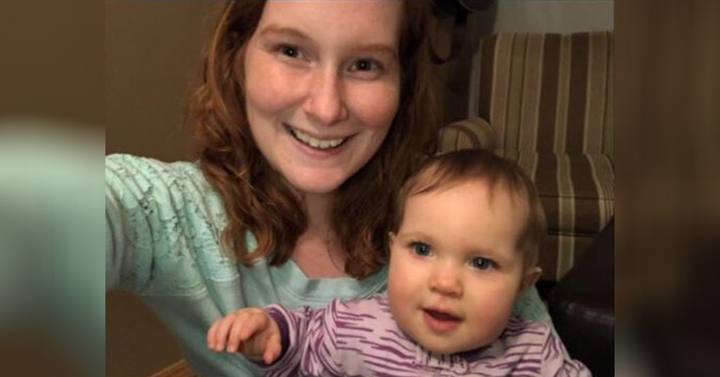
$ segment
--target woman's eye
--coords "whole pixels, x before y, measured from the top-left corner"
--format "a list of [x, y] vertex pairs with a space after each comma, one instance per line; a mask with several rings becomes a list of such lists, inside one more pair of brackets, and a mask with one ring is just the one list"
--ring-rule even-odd
[[422, 256], [426, 256], [430, 255], [431, 251], [431, 249], [429, 245], [425, 243], [421, 242], [413, 242], [412, 244], [411, 242], [411, 247], [416, 255]]
[[299, 50], [296, 46], [288, 45], [282, 45], [278, 47], [278, 51], [282, 54], [289, 57], [294, 58], [298, 58], [302, 55], [301, 54]]
[[472, 259], [470, 263], [473, 268], [481, 270], [486, 270], [495, 267], [495, 262], [489, 259], [481, 257], [476, 257]]
[[351, 71], [368, 72], [377, 71], [381, 70], [382, 67], [380, 63], [373, 59], [360, 59], [355, 61], [350, 68]]

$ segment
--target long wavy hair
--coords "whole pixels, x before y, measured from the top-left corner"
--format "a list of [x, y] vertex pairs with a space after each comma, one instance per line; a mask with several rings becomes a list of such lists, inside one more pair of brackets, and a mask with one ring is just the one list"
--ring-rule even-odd
[[[280, 265], [288, 261], [299, 238], [307, 228], [307, 218], [300, 200], [279, 173], [270, 166], [257, 147], [249, 129], [243, 89], [244, 49], [259, 23], [266, 1], [228, 1], [204, 53], [204, 81], [191, 100], [189, 118], [193, 125], [200, 147], [199, 164], [205, 176], [222, 197], [227, 214], [227, 223], [223, 237], [224, 247], [242, 263], [249, 265], [259, 258], [269, 256], [272, 265]], [[401, 100], [391, 127], [381, 147], [365, 166], [343, 183], [337, 190], [330, 214], [333, 230], [347, 256], [344, 272], [355, 278], [363, 278], [376, 271], [387, 262], [387, 234], [393, 201], [399, 189], [421, 156], [432, 154], [436, 151], [436, 120], [434, 94], [435, 72], [430, 62], [427, 29], [430, 6], [426, 1], [409, 0], [404, 2], [399, 51], [401, 66]], [[257, 239], [257, 248], [249, 250], [246, 243], [249, 232]]]

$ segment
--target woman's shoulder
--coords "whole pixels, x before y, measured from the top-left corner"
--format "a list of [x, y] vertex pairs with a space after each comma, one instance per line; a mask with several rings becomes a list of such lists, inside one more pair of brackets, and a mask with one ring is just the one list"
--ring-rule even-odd
[[106, 178], [114, 176], [120, 178], [128, 177], [133, 178], [143, 177], [149, 180], [167, 181], [181, 179], [186, 179], [194, 181], [205, 186], [209, 185], [197, 163], [188, 161], [166, 162], [157, 159], [127, 154], [112, 154], [105, 157]]
[[138, 197], [155, 198], [159, 200], [188, 201], [215, 206], [219, 203], [219, 197], [196, 162], [183, 161], [173, 162], [166, 162], [155, 159], [126, 154], [114, 154], [106, 156], [105, 163], [105, 177], [106, 187], [118, 194], [128, 194]]
[[182, 216], [192, 213], [195, 218], [204, 218], [213, 222], [223, 219], [225, 213], [221, 198], [205, 177], [197, 163], [184, 161], [178, 162], [164, 162], [156, 159], [123, 154], [106, 155], [105, 168], [106, 198], [127, 210], [137, 207], [143, 208], [145, 212], [153, 213], [153, 209], [166, 209], [165, 213], [171, 212]]

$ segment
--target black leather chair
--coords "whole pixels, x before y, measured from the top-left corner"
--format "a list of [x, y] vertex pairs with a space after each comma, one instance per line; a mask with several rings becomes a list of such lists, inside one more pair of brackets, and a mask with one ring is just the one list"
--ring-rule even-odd
[[614, 218], [605, 227], [575, 265], [557, 284], [550, 293], [548, 300], [548, 309], [558, 332], [572, 357], [583, 362], [596, 377], [614, 376]]

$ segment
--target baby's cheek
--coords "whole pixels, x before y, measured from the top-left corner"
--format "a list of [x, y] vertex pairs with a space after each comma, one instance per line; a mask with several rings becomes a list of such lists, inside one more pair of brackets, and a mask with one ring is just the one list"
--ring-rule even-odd
[[406, 303], [410, 300], [416, 299], [419, 292], [426, 283], [425, 278], [419, 266], [414, 266], [409, 259], [400, 257], [390, 264], [388, 283], [388, 291], [397, 301]]
[[402, 289], [402, 277], [403, 271], [399, 264], [396, 260], [395, 263], [391, 262], [388, 275], [388, 295], [392, 297], [398, 295]]

